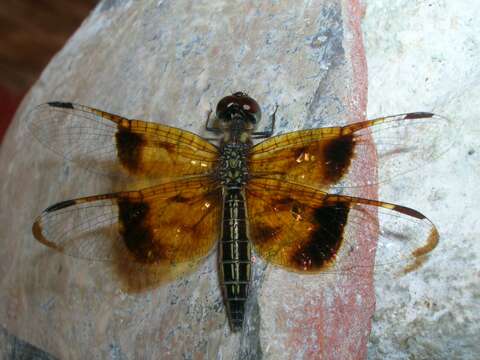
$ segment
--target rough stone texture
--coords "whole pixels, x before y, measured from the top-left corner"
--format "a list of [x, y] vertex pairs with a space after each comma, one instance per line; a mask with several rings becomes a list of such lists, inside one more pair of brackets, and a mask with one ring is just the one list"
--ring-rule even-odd
[[[332, 283], [331, 279], [291, 274], [258, 261], [255, 271], [255, 292], [251, 298], [246, 334], [238, 336], [229, 335], [217, 282], [214, 254], [195, 273], [144, 294], [124, 294], [104, 264], [89, 263], [55, 254], [35, 242], [30, 232], [31, 221], [42, 209], [53, 202], [82, 195], [109, 191], [112, 184], [61, 161], [32, 140], [22, 127], [26, 113], [33, 105], [50, 100], [70, 100], [91, 105], [119, 114], [171, 124], [203, 134], [203, 121], [207, 111], [220, 97], [235, 90], [245, 90], [258, 99], [266, 115], [279, 103], [278, 132], [358, 120], [365, 108], [366, 73], [358, 28], [361, 12], [356, 2], [316, 1], [304, 5], [292, 1], [266, 5], [241, 2], [133, 2], [104, 1], [49, 66], [24, 103], [0, 151], [2, 179], [0, 246], [0, 324], [7, 329], [0, 332], [1, 355], [12, 356], [11, 348], [33, 350], [14, 335], [62, 358], [193, 358], [365, 358], [373, 301], [368, 279], [356, 284]], [[441, 242], [423, 268], [393, 282], [380, 273], [376, 280], [376, 311], [368, 351], [368, 359], [475, 359], [480, 351], [479, 266], [478, 181], [478, 138], [480, 130], [475, 114], [480, 93], [479, 51], [480, 5], [467, 0], [418, 2], [368, 0], [363, 26], [369, 70], [369, 117], [423, 109], [445, 115], [457, 121], [456, 146], [435, 164], [380, 187], [380, 198], [413, 207], [428, 215], [440, 228]]]
[[[266, 265], [259, 260], [255, 269], [255, 292], [251, 298], [246, 331], [240, 335], [230, 335], [218, 287], [214, 254], [194, 273], [154, 290], [138, 294], [128, 294], [120, 290], [107, 264], [91, 263], [53, 253], [34, 241], [30, 229], [35, 215], [54, 202], [83, 195], [111, 191], [111, 183], [62, 161], [30, 138], [23, 126], [26, 114], [34, 105], [51, 100], [75, 101], [129, 117], [147, 119], [177, 126], [205, 135], [203, 128], [207, 111], [224, 95], [241, 89], [258, 99], [266, 115], [279, 104], [277, 132], [361, 120], [366, 106], [366, 70], [359, 26], [361, 14], [357, 1], [323, 0], [305, 2], [289, 1], [276, 3], [233, 1], [184, 1], [103, 1], [50, 64], [23, 103], [1, 149], [0, 166], [4, 171], [2, 179], [0, 246], [0, 323], [11, 333], [61, 358], [160, 358], [164, 359], [235, 358], [309, 358], [356, 359], [365, 357], [373, 305], [373, 287], [370, 277], [333, 279], [320, 276], [305, 277]], [[375, 188], [370, 188], [352, 195], [375, 197]], [[359, 234], [359, 241], [374, 238], [374, 233]]]
[[33, 346], [27, 342], [21, 340], [14, 336], [10, 334], [4, 329], [0, 327], [0, 359], [25, 360], [29, 360], [33, 359], [38, 360], [55, 360], [55, 358], [40, 349]]
[[479, 201], [479, 142], [480, 128], [478, 118], [480, 91], [480, 70], [478, 63], [480, 56], [480, 3], [466, 0], [453, 1], [433, 0], [428, 1], [368, 0], [366, 4], [366, 15], [362, 25], [367, 56], [369, 85], [368, 116], [373, 117], [384, 114], [412, 111], [433, 111], [453, 119], [458, 130], [448, 135], [456, 139], [454, 148], [443, 157], [424, 170], [405, 177], [400, 181], [381, 188], [378, 197], [416, 208], [429, 216], [438, 226], [441, 236], [439, 245], [424, 268], [393, 283], [376, 278], [376, 311], [369, 346], [368, 359], [478, 359], [480, 352], [480, 242]]

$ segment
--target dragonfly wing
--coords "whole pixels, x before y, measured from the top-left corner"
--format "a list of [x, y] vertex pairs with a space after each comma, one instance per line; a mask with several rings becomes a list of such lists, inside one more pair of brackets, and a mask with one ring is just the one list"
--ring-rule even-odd
[[[344, 273], [352, 271], [368, 271], [373, 268], [398, 274], [414, 270], [425, 260], [429, 252], [434, 249], [438, 241], [438, 231], [430, 220], [415, 210], [401, 206], [377, 201], [339, 195], [333, 195], [308, 187], [275, 179], [258, 178], [250, 181], [247, 187], [247, 206], [249, 218], [249, 234], [257, 252], [268, 261], [274, 264], [294, 271], [306, 273]], [[366, 241], [362, 240], [365, 234], [369, 236]], [[378, 234], [378, 241], [371, 235]]]
[[[451, 147], [452, 123], [447, 119], [431, 113], [409, 113], [355, 123], [342, 127], [323, 128], [297, 131], [276, 136], [262, 142], [253, 147], [249, 160], [250, 172], [256, 176], [270, 177], [313, 186], [322, 189], [361, 187], [384, 182], [410, 171], [423, 167], [442, 154]], [[377, 161], [372, 161], [376, 157]]]
[[47, 208], [36, 220], [33, 226], [33, 233], [36, 239], [43, 244], [62, 253], [81, 259], [111, 262], [123, 271], [129, 269], [128, 273], [140, 273], [137, 277], [131, 277], [135, 285], [147, 273], [151, 273], [153, 277], [166, 277], [167, 273], [181, 272], [184, 268], [194, 266], [207, 255], [220, 237], [221, 215], [221, 192], [216, 182], [202, 176], [166, 183], [138, 191], [122, 192], [85, 197], [61, 202]]
[[216, 147], [193, 133], [164, 125], [138, 120], [131, 120], [93, 108], [68, 102], [50, 102], [38, 106], [29, 114], [27, 126], [38, 141], [59, 155], [78, 164], [92, 172], [101, 174], [120, 180], [129, 180], [137, 178], [159, 178], [178, 177], [212, 172], [217, 163], [218, 151]]

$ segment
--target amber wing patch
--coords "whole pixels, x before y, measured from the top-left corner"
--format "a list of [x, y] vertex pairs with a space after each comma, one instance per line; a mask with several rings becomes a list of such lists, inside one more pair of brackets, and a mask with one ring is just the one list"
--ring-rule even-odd
[[[297, 131], [276, 136], [262, 142], [253, 147], [249, 159], [249, 168], [252, 175], [281, 179], [312, 186], [320, 189], [358, 187], [386, 181], [404, 173], [426, 165], [447, 150], [453, 144], [449, 135], [453, 129], [451, 120], [429, 113], [409, 113], [355, 123], [342, 127], [332, 127]], [[376, 155], [377, 161], [371, 161]]]
[[95, 173], [106, 175], [119, 180], [131, 180], [135, 178], [164, 178], [210, 173], [217, 163], [218, 151], [216, 147], [193, 133], [164, 125], [138, 120], [131, 120], [93, 108], [77, 104], [64, 102], [51, 102], [37, 106], [29, 115], [28, 126], [34, 136], [45, 146], [60, 155]]
[[[274, 179], [251, 179], [247, 187], [247, 205], [249, 221], [249, 234], [257, 252], [268, 261], [276, 265], [295, 271], [309, 273], [341, 273], [355, 270], [368, 271], [372, 268], [397, 274], [413, 270], [421, 264], [438, 242], [438, 233], [434, 225], [421, 213], [405, 207], [373, 200], [330, 194], [308, 187]], [[377, 242], [370, 240], [361, 242], [362, 233], [372, 233], [372, 231], [379, 234]], [[378, 210], [378, 218], [372, 210]]]
[[136, 263], [137, 269], [143, 266], [148, 271], [160, 269], [165, 272], [185, 263], [194, 263], [206, 256], [220, 236], [221, 216], [221, 192], [216, 183], [205, 177], [196, 177], [167, 183], [138, 191], [116, 193], [86, 197], [62, 202], [48, 208], [38, 217], [33, 226], [33, 233], [38, 241], [60, 252], [82, 259], [108, 261], [123, 266]]

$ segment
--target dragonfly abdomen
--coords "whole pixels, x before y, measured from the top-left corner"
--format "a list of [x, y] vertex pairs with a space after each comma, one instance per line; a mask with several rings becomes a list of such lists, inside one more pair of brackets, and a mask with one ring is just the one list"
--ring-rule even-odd
[[227, 313], [232, 331], [238, 331], [242, 329], [245, 309], [245, 304], [248, 296], [251, 270], [250, 255], [251, 257], [251, 246], [247, 236], [246, 223], [245, 198], [241, 189], [231, 189], [225, 188], [224, 195], [223, 226], [222, 238], [220, 243], [219, 262], [219, 273], [221, 286]]

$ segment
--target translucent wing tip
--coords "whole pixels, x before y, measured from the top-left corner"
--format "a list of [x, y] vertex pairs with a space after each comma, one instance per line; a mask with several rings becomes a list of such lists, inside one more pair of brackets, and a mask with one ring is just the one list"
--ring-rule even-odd
[[48, 247], [60, 252], [63, 252], [63, 248], [57, 244], [48, 240], [44, 235], [43, 232], [43, 228], [41, 224], [41, 217], [40, 217], [35, 220], [35, 221], [32, 227], [32, 232], [34, 236], [39, 242]]
[[426, 261], [430, 253], [437, 245], [439, 241], [439, 234], [436, 227], [429, 221], [433, 227], [427, 240], [424, 246], [416, 249], [412, 252], [413, 261], [409, 264], [402, 270], [404, 275], [414, 271], [421, 267]]

